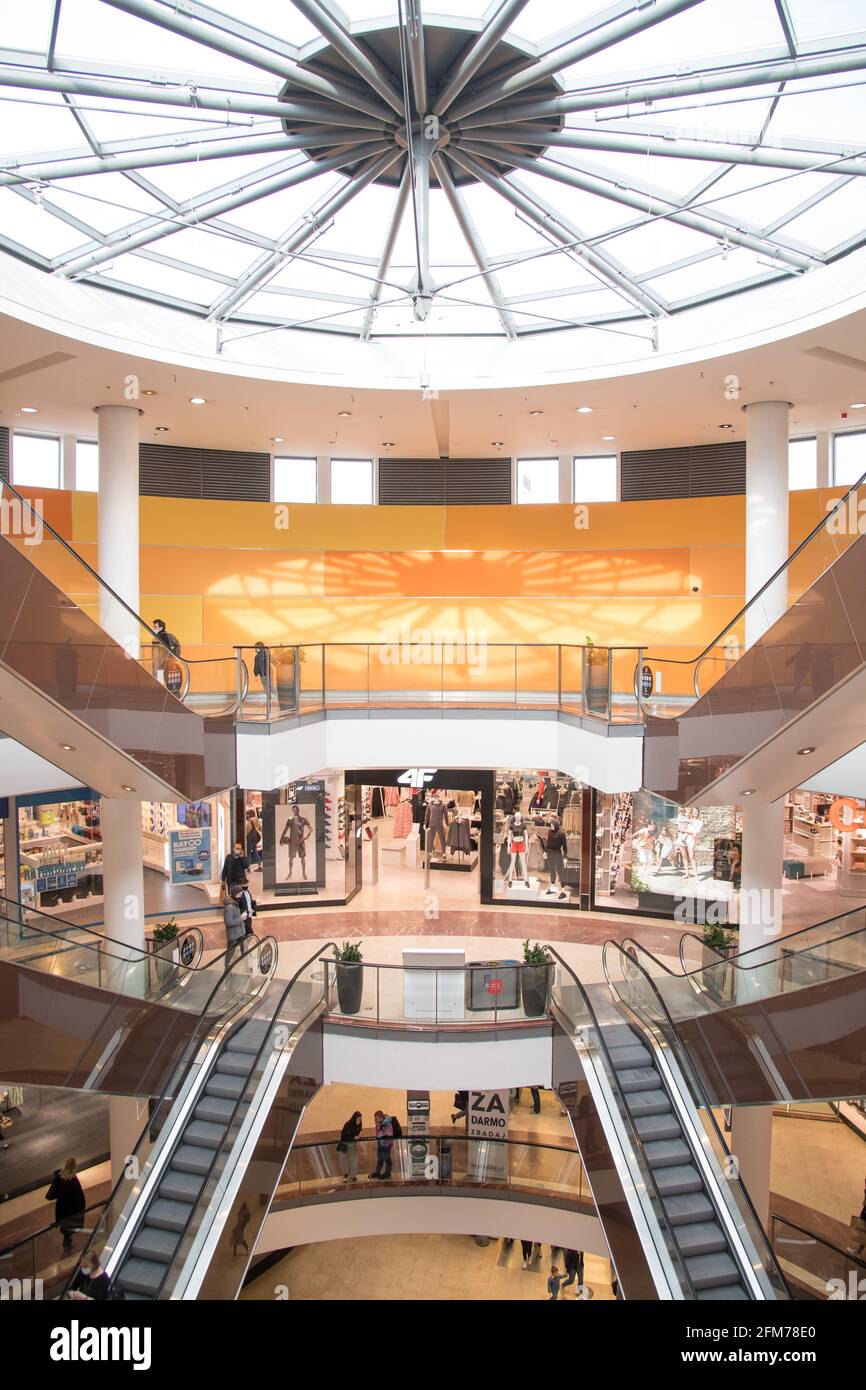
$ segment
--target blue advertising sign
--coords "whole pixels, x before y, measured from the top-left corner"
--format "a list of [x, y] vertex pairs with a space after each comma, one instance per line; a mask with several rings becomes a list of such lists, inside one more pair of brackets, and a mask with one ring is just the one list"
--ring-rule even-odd
[[208, 828], [175, 830], [171, 831], [170, 842], [171, 882], [176, 884], [198, 880], [203, 882], [209, 881], [212, 875], [211, 862], [211, 830]]
[[51, 862], [43, 862], [39, 867], [37, 875], [36, 887], [39, 893], [76, 887], [78, 882], [78, 874], [85, 869], [85, 861], [82, 857], [81, 861], [65, 862], [61, 861]]

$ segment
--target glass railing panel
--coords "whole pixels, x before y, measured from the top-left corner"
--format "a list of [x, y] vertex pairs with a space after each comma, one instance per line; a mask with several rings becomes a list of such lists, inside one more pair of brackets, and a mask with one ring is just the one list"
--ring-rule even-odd
[[641, 708], [637, 693], [637, 688], [641, 678], [643, 664], [640, 648], [611, 648], [610, 653], [611, 683], [612, 688], [611, 709], [612, 722], [629, 724], [640, 723], [642, 719]]
[[21, 1297], [22, 1301], [49, 1300], [59, 1297], [77, 1265], [82, 1244], [86, 1243], [98, 1225], [104, 1204], [95, 1204], [82, 1214], [79, 1224], [71, 1232], [72, 1246], [65, 1246], [63, 1233], [57, 1225], [48, 1226], [8, 1246], [0, 1252], [0, 1281], [19, 1281], [10, 1288], [9, 1298]]
[[[278, 649], [283, 653], [280, 664], [284, 671], [283, 693], [288, 696], [289, 660], [288, 652], [294, 651], [298, 669], [295, 678], [297, 693], [296, 709], [289, 711], [301, 714], [314, 712], [322, 709], [324, 704], [325, 678], [325, 646], [316, 643], [303, 645], [293, 649], [289, 648]], [[280, 711], [284, 712], [283, 697], [278, 686]], [[275, 663], [275, 680], [280, 672]]]
[[609, 648], [594, 646], [586, 649], [585, 654], [584, 679], [585, 685], [585, 713], [590, 717], [608, 721], [611, 714], [611, 694], [609, 656]]
[[770, 1219], [770, 1234], [773, 1247], [784, 1272], [793, 1286], [799, 1288], [806, 1297], [839, 1300], [862, 1300], [866, 1279], [866, 1262], [853, 1252], [836, 1245], [813, 1232], [773, 1214]]
[[431, 630], [429, 642], [402, 642], [397, 631], [390, 635], [395, 639], [369, 644], [369, 682], [370, 704], [385, 708], [408, 708], [441, 705], [445, 661], [454, 654], [445, 643], [435, 640], [435, 635]]
[[579, 716], [584, 713], [584, 648], [579, 646], [564, 645], [560, 648], [561, 654], [561, 707], [565, 712]]
[[517, 703], [519, 707], [531, 710], [555, 710], [558, 706], [559, 668], [559, 650], [557, 646], [534, 644], [523, 644], [516, 647], [517, 670]]
[[368, 703], [372, 665], [375, 659], [374, 654], [382, 649], [376, 644], [358, 643], [331, 643], [325, 645], [325, 660], [326, 700], [329, 707], [364, 708]]

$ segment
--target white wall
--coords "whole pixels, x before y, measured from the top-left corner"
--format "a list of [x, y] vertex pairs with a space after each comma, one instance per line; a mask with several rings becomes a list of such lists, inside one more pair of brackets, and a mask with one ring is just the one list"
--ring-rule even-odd
[[324, 1081], [401, 1090], [422, 1088], [434, 1091], [454, 1091], [461, 1088], [486, 1089], [551, 1085], [552, 1041], [550, 1031], [540, 1036], [527, 1035], [526, 1031], [501, 1032], [495, 1038], [484, 1032], [450, 1039], [445, 1028], [432, 1038], [419, 1033], [407, 1037], [398, 1032], [364, 1035], [359, 1029], [324, 1026]]
[[256, 1254], [310, 1243], [372, 1235], [440, 1233], [505, 1235], [580, 1250], [609, 1259], [609, 1253], [598, 1218], [526, 1202], [440, 1193], [434, 1196], [371, 1196], [310, 1205], [272, 1213], [266, 1221], [256, 1245]]

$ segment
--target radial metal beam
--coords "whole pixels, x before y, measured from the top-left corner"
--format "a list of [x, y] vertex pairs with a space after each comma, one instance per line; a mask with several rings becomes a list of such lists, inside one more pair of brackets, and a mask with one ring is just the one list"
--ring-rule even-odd
[[637, 5], [633, 12], [610, 23], [603, 23], [574, 41], [565, 45], [501, 81], [493, 79], [450, 110], [451, 119], [456, 120], [510, 97], [559, 71], [693, 7], [703, 0], [650, 0]]
[[433, 105], [433, 114], [444, 114], [460, 94], [494, 49], [519, 13], [525, 8], [529, 0], [504, 0], [499, 9], [475, 40], [470, 45], [458, 61], [456, 66], [447, 78]]
[[389, 108], [354, 86], [312, 72], [286, 58], [253, 43], [217, 29], [199, 20], [182, 15], [171, 0], [161, 3], [157, 0], [102, 0], [106, 4], [232, 57], [243, 63], [271, 72], [315, 94], [384, 119], [389, 119]]
[[393, 255], [394, 248], [407, 203], [411, 186], [411, 172], [407, 158], [393, 208], [388, 222], [375, 272], [375, 280], [370, 292], [369, 301], [362, 325], [360, 336], [362, 341], [368, 341], [371, 333], [376, 308], [384, 286], [384, 278]]
[[417, 115], [422, 116], [428, 113], [428, 98], [424, 33], [421, 5], [421, 0], [406, 0], [406, 18], [405, 29], [408, 58]]
[[517, 339], [517, 332], [513, 317], [503, 295], [496, 275], [492, 270], [476, 227], [463, 197], [452, 177], [443, 153], [435, 153], [432, 162], [435, 173], [480, 273], [490, 298], [498, 314], [507, 337], [511, 340]]
[[[110, 99], [242, 115], [257, 115], [281, 119], [345, 125], [348, 118], [345, 106], [324, 101], [283, 100], [239, 92], [224, 94], [191, 84], [180, 86], [165, 86], [143, 81], [137, 82], [59, 73], [47, 73], [38, 69], [0, 66], [0, 87], [50, 91], [79, 96], [93, 96]], [[353, 125], [368, 128], [381, 128], [384, 121], [390, 120], [391, 112], [383, 111], [374, 116], [356, 111], [351, 118]]]
[[260, 257], [238, 281], [233, 289], [219, 298], [212, 306], [208, 314], [210, 320], [223, 321], [272, 277], [293, 254], [301, 249], [339, 210], [403, 156], [400, 148], [392, 147], [368, 161], [355, 172], [343, 187], [305, 214], [300, 223], [280, 238], [274, 251]]
[[572, 127], [559, 131], [545, 131], [537, 127], [515, 125], [472, 129], [470, 137], [473, 143], [486, 143], [560, 147], [636, 154], [796, 170], [813, 170], [829, 163], [836, 174], [866, 175], [866, 158], [850, 158], [843, 149], [827, 147], [821, 151], [787, 150], [772, 144], [752, 148], [739, 144], [717, 143], [693, 137], [673, 135], [669, 137], [594, 130]]
[[58, 262], [58, 271], [67, 277], [77, 276], [120, 255], [139, 249], [188, 226], [194, 227], [239, 207], [246, 206], [267, 196], [310, 180], [320, 174], [334, 171], [358, 160], [357, 150], [346, 151], [320, 163], [306, 163], [252, 185], [244, 184], [231, 194], [215, 198], [210, 192], [190, 201], [176, 214], [151, 219], [150, 225], [129, 235], [130, 228], [112, 234], [104, 247], [97, 251]]
[[417, 269], [416, 294], [414, 298], [416, 320], [425, 320], [431, 307], [434, 288], [430, 270], [430, 165], [437, 141], [425, 136], [423, 132], [413, 142], [410, 157], [413, 179], [412, 191], [415, 226]]
[[395, 89], [390, 74], [384, 65], [360, 47], [356, 41], [318, 0], [292, 0], [293, 6], [325, 37], [332, 47], [377, 94], [400, 116], [406, 115], [403, 100]]
[[736, 64], [708, 72], [680, 77], [651, 78], [596, 88], [589, 87], [563, 93], [560, 97], [532, 99], [497, 105], [493, 109], [460, 115], [459, 124], [461, 130], [483, 125], [508, 123], [547, 118], [593, 110], [710, 93], [832, 75], [866, 68], [866, 47], [861, 46], [829, 55], [824, 54], [766, 63]]
[[[140, 150], [133, 153], [36, 164], [16, 163], [14, 167], [0, 170], [0, 185], [36, 180], [49, 182], [86, 175], [196, 162], [222, 158], [332, 146], [381, 144], [389, 133], [383, 128], [379, 131], [330, 128], [326, 130], [237, 139], [161, 150]], [[361, 147], [356, 158], [362, 158], [366, 151]]]
[[449, 146], [449, 159], [499, 194], [547, 236], [552, 238], [577, 260], [583, 263], [600, 280], [615, 290], [644, 314], [655, 319], [670, 312], [663, 299], [633, 282], [605, 253], [584, 243], [584, 237], [580, 230], [565, 217], [524, 188], [501, 178], [485, 163], [463, 149]]
[[[528, 158], [515, 150], [509, 150], [508, 161], [515, 166], [651, 215], [662, 216], [667, 220], [682, 225], [728, 244], [744, 247], [758, 254], [770, 257], [802, 272], [823, 263], [817, 258], [776, 242], [755, 232], [744, 231], [736, 222], [716, 215], [695, 211], [674, 201], [669, 195], [654, 195], [624, 186], [621, 175], [612, 174], [609, 181], [549, 160]], [[461, 141], [460, 148], [472, 154], [484, 154], [484, 147]]]

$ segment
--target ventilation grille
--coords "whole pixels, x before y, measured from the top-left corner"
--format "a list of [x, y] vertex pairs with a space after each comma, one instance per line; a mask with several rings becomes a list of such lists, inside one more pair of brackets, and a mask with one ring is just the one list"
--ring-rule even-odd
[[621, 455], [621, 500], [640, 500], [735, 495], [744, 493], [746, 480], [746, 441], [730, 441], [724, 443], [651, 450], [623, 451]]
[[268, 453], [206, 449], [144, 443], [139, 448], [140, 495], [208, 499], [268, 501], [270, 496], [270, 462]]
[[511, 501], [511, 459], [478, 459], [428, 460], [387, 458], [379, 460], [379, 504], [386, 505], [508, 505]]
[[10, 433], [8, 427], [0, 427], [0, 479], [7, 482], [10, 481], [9, 474], [10, 451], [9, 446], [9, 437]]

